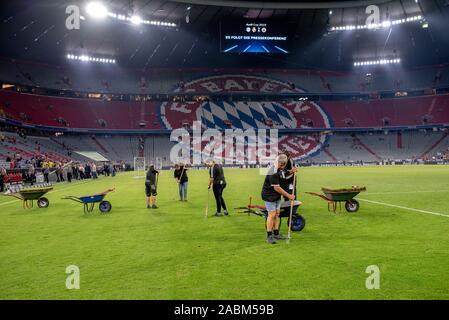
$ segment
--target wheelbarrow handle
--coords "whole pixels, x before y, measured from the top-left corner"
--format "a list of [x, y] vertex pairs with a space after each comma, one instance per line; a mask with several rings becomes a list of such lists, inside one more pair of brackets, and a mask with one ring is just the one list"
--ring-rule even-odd
[[65, 196], [67, 197], [63, 197], [62, 200], [71, 200], [79, 203], [83, 203], [78, 197], [72, 196]]
[[329, 199], [325, 196], [324, 195], [312, 192], [304, 192], [307, 194], [319, 197], [326, 201], [331, 201], [333, 200]]
[[99, 196], [101, 195], [106, 196], [108, 193], [116, 191], [115, 190], [115, 186], [114, 188], [108, 189], [103, 192], [93, 195], [94, 196]]
[[13, 197], [19, 200], [24, 200], [23, 196], [19, 193], [10, 193], [8, 194], [3, 194], [4, 196], [8, 196]]

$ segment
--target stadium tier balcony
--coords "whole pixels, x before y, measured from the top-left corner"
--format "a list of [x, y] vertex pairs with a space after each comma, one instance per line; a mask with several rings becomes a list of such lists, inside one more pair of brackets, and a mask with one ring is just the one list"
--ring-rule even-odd
[[319, 70], [283, 69], [208, 69], [184, 70], [180, 69], [166, 70], [154, 70], [143, 75], [139, 71], [120, 68], [103, 69], [99, 68], [80, 69], [73, 66], [58, 66], [35, 63], [16, 60], [0, 59], [0, 80], [9, 83], [39, 86], [44, 88], [106, 93], [110, 92], [131, 94], [152, 93], [168, 93], [176, 91], [183, 92], [190, 82], [219, 74], [245, 74], [276, 79], [286, 83], [291, 88], [299, 88], [308, 92], [325, 93], [338, 93], [362, 91], [382, 91], [396, 89], [432, 88], [449, 85], [449, 66], [445, 65], [431, 66], [406, 70], [399, 68], [388, 71], [379, 70], [368, 74], [362, 69], [355, 69], [351, 72], [340, 72]]
[[[65, 98], [0, 91], [0, 103], [6, 111], [5, 117], [18, 122], [48, 127], [76, 129], [131, 130], [155, 130], [181, 128], [200, 119], [206, 127], [223, 129], [234, 128], [238, 129], [257, 128], [297, 129], [312, 128], [365, 128], [449, 124], [449, 95], [438, 95], [385, 99], [340, 101], [300, 102], [240, 101], [236, 102], [217, 101], [195, 102], [169, 102], [165, 103], [148, 101], [107, 101], [88, 99]], [[163, 119], [158, 115], [163, 113]]]
[[[137, 129], [142, 127], [139, 124], [143, 111], [146, 124], [146, 129], [160, 129], [159, 121], [156, 116], [156, 105], [151, 102], [133, 102], [105, 101], [82, 99], [74, 99], [34, 95], [10, 92], [0, 92], [0, 104], [4, 106], [8, 104], [7, 112], [13, 119], [21, 122], [37, 124], [43, 126], [64, 128], [117, 129]], [[23, 114], [29, 115], [24, 119]]]

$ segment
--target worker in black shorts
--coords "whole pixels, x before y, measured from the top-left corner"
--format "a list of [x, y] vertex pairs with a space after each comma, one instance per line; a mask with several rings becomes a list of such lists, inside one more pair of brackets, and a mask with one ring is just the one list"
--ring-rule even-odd
[[[145, 184], [146, 190], [146, 201], [148, 210], [150, 208], [157, 209], [156, 203], [157, 189], [157, 182], [159, 171], [155, 170], [154, 166], [152, 165], [151, 165], [148, 170], [146, 176], [146, 180]], [[151, 207], [150, 204], [150, 200], [151, 202]]]
[[216, 164], [214, 160], [209, 160], [205, 163], [209, 169], [209, 184], [208, 188], [210, 189], [212, 186], [216, 202], [217, 210], [214, 216], [221, 216], [221, 210], [224, 209], [224, 215], [228, 216], [229, 215], [223, 196], [223, 192], [227, 185], [226, 182], [222, 165]]

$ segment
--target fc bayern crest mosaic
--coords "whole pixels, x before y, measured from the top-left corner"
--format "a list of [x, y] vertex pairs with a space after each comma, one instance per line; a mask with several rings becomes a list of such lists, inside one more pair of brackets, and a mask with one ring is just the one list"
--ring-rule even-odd
[[[228, 100], [217, 102], [206, 101], [202, 102], [168, 102], [161, 104], [160, 109], [161, 118], [165, 128], [170, 130], [184, 127], [191, 124], [195, 121], [201, 121], [203, 128], [224, 129], [284, 129], [330, 128], [332, 122], [325, 112], [317, 103], [306, 101], [283, 102], [279, 101], [244, 101], [233, 102]], [[256, 93], [300, 93], [305, 91], [298, 88], [292, 88], [288, 83], [259, 76], [235, 75], [222, 75], [202, 78], [184, 84], [183, 89], [178, 89], [174, 92], [191, 93], [227, 94], [227, 92]], [[298, 135], [284, 135], [279, 138], [279, 149], [289, 151], [295, 159], [302, 159], [317, 153], [325, 142], [325, 135]]]

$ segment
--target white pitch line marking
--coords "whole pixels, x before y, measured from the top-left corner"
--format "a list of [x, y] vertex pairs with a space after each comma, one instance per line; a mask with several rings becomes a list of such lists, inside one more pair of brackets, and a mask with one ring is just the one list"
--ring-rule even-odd
[[11, 200], [13, 201], [3, 202], [5, 203], [0, 203], [0, 207], [1, 206], [9, 204], [14, 203], [20, 200]]
[[363, 201], [380, 205], [392, 207], [402, 209], [416, 212], [429, 214], [439, 216], [445, 217], [449, 218], [449, 215], [447, 214], [440, 213], [423, 210], [412, 208], [401, 206], [385, 203], [376, 201], [358, 198], [356, 199], [362, 201]]
[[449, 190], [423, 190], [421, 191], [419, 190], [415, 191], [410, 191], [386, 192], [370, 192], [363, 195], [381, 195], [398, 194], [405, 194], [424, 193], [442, 193], [449, 192]]

